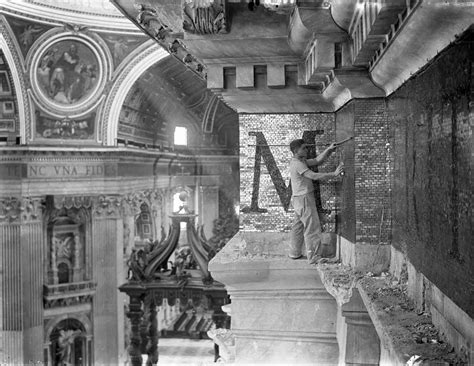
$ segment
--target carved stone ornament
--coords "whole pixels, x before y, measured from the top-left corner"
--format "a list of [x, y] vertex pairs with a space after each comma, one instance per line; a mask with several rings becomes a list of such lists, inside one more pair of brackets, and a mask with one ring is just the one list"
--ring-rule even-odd
[[219, 347], [219, 351], [220, 359], [217, 361], [220, 363], [233, 363], [235, 360], [235, 336], [231, 330], [223, 328], [219, 328], [215, 329], [212, 329], [207, 332], [207, 334]]
[[135, 6], [138, 12], [138, 14], [135, 19], [139, 25], [143, 27], [151, 36], [160, 40], [164, 40], [171, 31], [168, 24], [166, 24], [160, 11], [153, 7], [145, 4], [136, 4]]
[[123, 197], [123, 214], [126, 216], [135, 216], [141, 212], [140, 207], [143, 203], [149, 203], [145, 194], [142, 190], [137, 192], [134, 192], [127, 194]]
[[225, 10], [225, 3], [219, 0], [185, 0], [183, 12], [183, 29], [187, 32], [201, 34], [210, 34], [227, 33], [227, 22]]
[[131, 216], [139, 214], [141, 212], [140, 208], [143, 203], [145, 203], [151, 208], [161, 207], [165, 194], [164, 190], [148, 190], [144, 191], [133, 192], [128, 194], [123, 197], [122, 205], [123, 211], [124, 216]]
[[98, 196], [94, 201], [93, 212], [96, 217], [116, 217], [120, 216], [122, 204], [122, 199], [118, 196]]
[[23, 222], [34, 221], [38, 220], [41, 216], [43, 206], [41, 200], [38, 198], [16, 198], [12, 197], [10, 198], [6, 198], [0, 199], [0, 222], [17, 222], [21, 221]]

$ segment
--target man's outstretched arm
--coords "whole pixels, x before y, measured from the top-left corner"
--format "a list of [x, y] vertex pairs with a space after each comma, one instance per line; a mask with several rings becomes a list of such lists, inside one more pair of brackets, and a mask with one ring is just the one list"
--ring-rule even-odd
[[343, 171], [343, 163], [340, 163], [339, 165], [334, 172], [326, 173], [324, 173], [314, 172], [310, 170], [307, 170], [302, 174], [306, 177], [313, 180], [324, 180], [336, 177], [340, 175]]
[[306, 160], [306, 162], [309, 167], [313, 166], [317, 166], [322, 164], [336, 148], [338, 144], [334, 143], [333, 143], [315, 158]]

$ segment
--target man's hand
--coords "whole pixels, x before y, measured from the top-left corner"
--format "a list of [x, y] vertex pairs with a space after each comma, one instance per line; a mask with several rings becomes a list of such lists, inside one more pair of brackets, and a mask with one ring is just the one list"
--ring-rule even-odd
[[332, 152], [336, 149], [338, 145], [335, 143], [333, 143], [327, 148], [328, 152]]
[[334, 172], [334, 176], [336, 177], [340, 175], [343, 175], [344, 171], [343, 166], [344, 168], [344, 164], [342, 161], [338, 166]]

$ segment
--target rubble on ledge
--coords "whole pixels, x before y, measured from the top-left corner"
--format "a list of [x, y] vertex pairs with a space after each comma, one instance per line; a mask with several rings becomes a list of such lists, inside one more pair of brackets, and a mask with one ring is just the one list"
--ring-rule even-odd
[[397, 363], [413, 366], [418, 365], [467, 365], [467, 354], [460, 355], [455, 352], [453, 346], [446, 342], [432, 323], [430, 314], [424, 313], [416, 313], [413, 302], [408, 298], [406, 277], [400, 281], [385, 272], [377, 276], [370, 272], [364, 274], [349, 267], [340, 264], [318, 264], [316, 268], [327, 290], [336, 300], [339, 306], [349, 301], [354, 287], [358, 289], [378, 334], [383, 347], [388, 350], [389, 354], [397, 358]]

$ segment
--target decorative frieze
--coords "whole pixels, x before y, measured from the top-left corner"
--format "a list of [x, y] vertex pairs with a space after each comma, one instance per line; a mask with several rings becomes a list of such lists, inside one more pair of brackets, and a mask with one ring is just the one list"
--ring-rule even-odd
[[144, 202], [150, 207], [151, 211], [158, 211], [164, 202], [165, 190], [148, 190], [144, 191], [133, 192], [122, 196], [116, 195], [84, 196], [75, 196], [51, 195], [44, 198], [18, 197], [6, 197], [0, 198], [0, 223], [25, 222], [40, 220], [42, 216], [42, 209], [47, 208], [47, 220], [48, 222], [57, 214], [59, 210], [67, 210], [67, 216], [70, 216], [74, 221], [82, 223], [86, 221], [88, 216], [87, 212], [91, 212], [96, 216], [133, 216], [140, 212], [140, 207]]
[[92, 207], [92, 197], [84, 196], [54, 196], [54, 208], [59, 209], [65, 208], [68, 209], [75, 208], [77, 209], [84, 208], [88, 209]]

